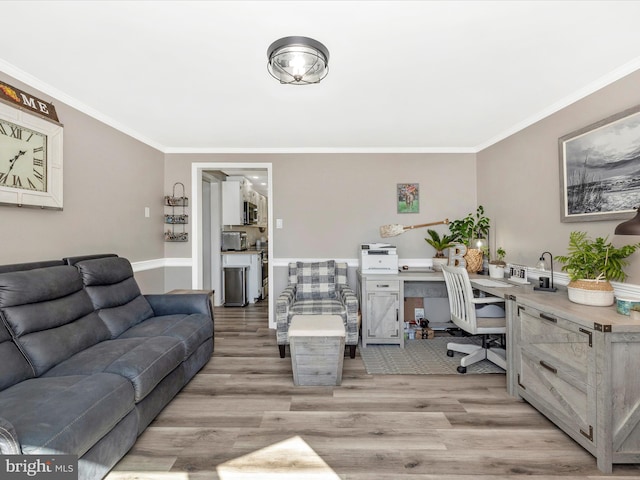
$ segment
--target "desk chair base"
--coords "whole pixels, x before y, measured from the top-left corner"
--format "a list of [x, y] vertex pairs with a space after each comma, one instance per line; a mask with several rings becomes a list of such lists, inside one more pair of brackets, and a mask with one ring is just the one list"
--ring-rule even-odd
[[471, 365], [480, 361], [486, 359], [506, 370], [506, 350], [503, 348], [491, 348], [485, 347], [487, 341], [483, 340], [483, 345], [463, 344], [451, 342], [447, 344], [447, 354], [449, 357], [453, 357], [455, 352], [467, 354], [460, 361], [460, 365], [457, 369], [458, 372], [462, 374], [466, 373], [467, 366]]

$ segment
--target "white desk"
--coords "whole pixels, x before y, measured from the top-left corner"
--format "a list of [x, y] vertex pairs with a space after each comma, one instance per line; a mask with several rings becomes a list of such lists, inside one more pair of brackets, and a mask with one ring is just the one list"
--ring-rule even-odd
[[[438, 282], [441, 293], [437, 295], [446, 299], [446, 289], [444, 285], [444, 275], [440, 272], [428, 272], [417, 270], [409, 270], [391, 274], [362, 274], [358, 272], [358, 287], [359, 299], [362, 315], [362, 347], [366, 348], [367, 344], [396, 344], [404, 349], [404, 311], [403, 304], [405, 296], [406, 288], [410, 283], [427, 282]], [[526, 287], [518, 285], [507, 287], [489, 286], [482, 284], [491, 279], [487, 276], [477, 275], [470, 275], [472, 286], [491, 295], [503, 297], [523, 291]], [[510, 284], [505, 279], [504, 284]]]

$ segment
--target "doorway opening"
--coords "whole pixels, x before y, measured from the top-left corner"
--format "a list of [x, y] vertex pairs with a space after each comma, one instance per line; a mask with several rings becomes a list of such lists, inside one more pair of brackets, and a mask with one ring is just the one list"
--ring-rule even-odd
[[[263, 235], [267, 238], [265, 253], [269, 259], [273, 258], [273, 229], [272, 224], [273, 212], [272, 189], [272, 164], [267, 162], [245, 163], [215, 162], [192, 163], [192, 213], [193, 219], [192, 232], [193, 236], [192, 249], [192, 284], [194, 289], [210, 288], [214, 290], [214, 304], [222, 305], [220, 242], [222, 227], [222, 198], [220, 185], [225, 178], [217, 172], [230, 172], [234, 175], [246, 176], [250, 182], [251, 172], [261, 172], [265, 174], [267, 185], [256, 185], [266, 198], [267, 214], [267, 224]], [[269, 307], [269, 328], [275, 328], [273, 289], [267, 287]], [[267, 265], [267, 281], [270, 282], [273, 277], [273, 266], [270, 260]]]

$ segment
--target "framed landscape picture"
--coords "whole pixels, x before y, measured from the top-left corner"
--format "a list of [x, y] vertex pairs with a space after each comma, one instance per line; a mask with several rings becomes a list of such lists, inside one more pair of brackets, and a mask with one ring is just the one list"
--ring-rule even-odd
[[399, 183], [397, 186], [397, 209], [398, 213], [419, 213], [419, 184], [415, 183]]
[[561, 137], [559, 141], [561, 208], [561, 222], [571, 222], [624, 219], [640, 205], [640, 105]]

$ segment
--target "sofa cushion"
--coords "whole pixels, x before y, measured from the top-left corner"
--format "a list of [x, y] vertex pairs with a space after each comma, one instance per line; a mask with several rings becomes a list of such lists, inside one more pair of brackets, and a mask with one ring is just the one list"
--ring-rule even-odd
[[3, 390], [15, 384], [27, 379], [34, 377], [35, 374], [33, 369], [12, 339], [7, 329], [0, 320], [0, 366], [0, 390]]
[[153, 311], [147, 300], [143, 297], [135, 280], [130, 262], [126, 258], [116, 257], [103, 257], [79, 261], [75, 265], [79, 271], [84, 285], [93, 305], [111, 333], [111, 338], [115, 338], [131, 327], [153, 316]]
[[124, 332], [119, 338], [153, 337], [154, 336], [167, 336], [174, 337], [183, 343], [185, 353], [183, 360], [188, 358], [204, 341], [212, 337], [213, 333], [213, 323], [208, 315], [199, 314], [185, 315], [169, 315], [153, 317], [140, 323]]
[[47, 268], [38, 268], [30, 270], [4, 273], [0, 274], [0, 315], [17, 345], [33, 368], [37, 377], [55, 365], [77, 353], [99, 342], [110, 338], [110, 332], [94, 311], [93, 305], [83, 288], [81, 279], [76, 269], [69, 266], [55, 266]]
[[130, 382], [117, 375], [101, 373], [90, 376], [71, 376], [56, 378], [39, 378], [27, 380], [0, 392], [0, 412], [12, 425], [16, 432], [24, 454], [73, 454], [81, 456], [88, 450], [134, 408], [134, 393]]
[[297, 277], [296, 300], [327, 299], [332, 299], [337, 298], [336, 288], [335, 267], [335, 261], [332, 260], [323, 262], [297, 262]]
[[180, 364], [184, 356], [184, 348], [182, 342], [174, 338], [166, 336], [147, 338], [135, 338], [108, 340], [88, 348], [66, 360], [45, 373], [45, 377], [58, 377], [70, 375], [89, 375], [101, 372], [117, 374], [129, 380], [135, 389], [135, 401], [139, 402], [167, 375]]

